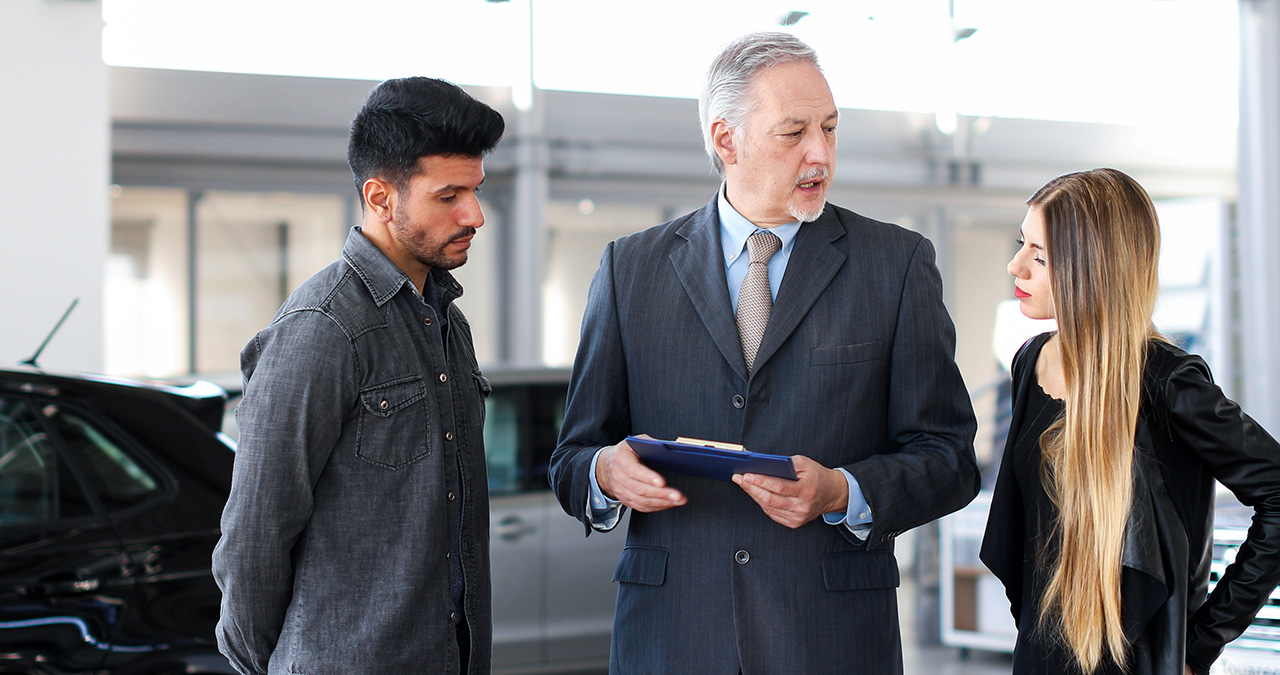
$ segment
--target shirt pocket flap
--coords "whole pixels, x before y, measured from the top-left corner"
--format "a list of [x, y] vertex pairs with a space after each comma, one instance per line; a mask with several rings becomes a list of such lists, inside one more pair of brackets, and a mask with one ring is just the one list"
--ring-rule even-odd
[[473, 377], [483, 398], [488, 398], [492, 392], [492, 386], [490, 381], [485, 377], [480, 369], [477, 368], [473, 370]]
[[900, 584], [899, 570], [896, 560], [892, 554], [887, 552], [856, 552], [827, 553], [822, 555], [822, 565], [825, 587], [830, 591], [840, 591], [885, 588], [895, 588]]
[[826, 365], [863, 362], [880, 359], [882, 355], [883, 340], [874, 341], [856, 344], [815, 347], [811, 350], [811, 365]]
[[615, 582], [640, 584], [656, 586], [664, 584], [668, 552], [664, 549], [648, 547], [626, 546], [623, 551], [618, 562], [613, 578]]
[[361, 402], [366, 410], [379, 417], [387, 417], [421, 399], [425, 394], [425, 388], [421, 378], [417, 377], [410, 377], [367, 388], [360, 393]]

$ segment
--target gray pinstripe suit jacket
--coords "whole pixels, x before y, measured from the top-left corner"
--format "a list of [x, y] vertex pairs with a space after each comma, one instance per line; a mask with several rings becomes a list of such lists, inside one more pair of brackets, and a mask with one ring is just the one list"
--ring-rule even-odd
[[902, 671], [896, 600], [898, 569], [893, 553], [894, 536], [960, 508], [974, 497], [980, 484], [972, 444], [976, 424], [966, 390], [954, 361], [954, 328], [945, 308], [932, 245], [920, 235], [828, 204], [822, 217], [801, 227], [750, 378], [743, 362], [723, 269], [715, 200], [691, 214], [608, 244], [591, 286], [562, 434], [550, 468], [552, 485], [565, 511], [585, 522], [590, 463], [595, 450], [641, 432], [660, 438], [687, 436], [742, 443], [754, 451], [805, 455], [829, 467], [843, 466], [856, 477], [872, 509], [875, 524], [866, 543], [819, 520], [793, 530], [774, 523], [734, 483], [670, 474], [667, 480], [689, 498], [685, 506], [653, 514], [633, 513], [614, 579], [619, 586], [611, 660], [613, 673], [894, 673]]

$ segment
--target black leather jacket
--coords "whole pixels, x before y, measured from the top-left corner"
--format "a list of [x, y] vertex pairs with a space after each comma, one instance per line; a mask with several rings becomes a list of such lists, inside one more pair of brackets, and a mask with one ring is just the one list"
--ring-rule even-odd
[[[1182, 675], [1184, 662], [1204, 675], [1227, 643], [1243, 632], [1280, 580], [1280, 445], [1213, 384], [1206, 362], [1167, 343], [1152, 340], [1143, 379], [1143, 400], [1135, 442], [1135, 494], [1125, 545], [1122, 582], [1122, 612], [1126, 635], [1131, 644], [1130, 672], [1139, 675]], [[1022, 505], [1018, 487], [1005, 461], [997, 480], [980, 558], [1004, 584], [1019, 626], [1023, 567], [1024, 534], [1020, 526]], [[1254, 520], [1233, 564], [1226, 569], [1211, 595], [1207, 594], [1211, 561], [1215, 479], [1231, 490], [1240, 502], [1255, 509]], [[1013, 367], [1015, 408], [1028, 386], [1035, 386], [1034, 365], [1040, 349], [1052, 334], [1044, 334], [1029, 341], [1018, 354]]]

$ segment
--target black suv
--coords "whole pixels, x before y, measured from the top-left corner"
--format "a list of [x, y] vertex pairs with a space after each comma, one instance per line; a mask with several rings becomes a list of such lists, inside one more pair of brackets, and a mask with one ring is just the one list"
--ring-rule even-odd
[[227, 393], [205, 382], [183, 388], [83, 377], [61, 377], [32, 370], [0, 370], [0, 673], [234, 673], [211, 641], [221, 598], [210, 574], [210, 553], [218, 538], [219, 516], [230, 486], [233, 445], [220, 431]]
[[[210, 557], [219, 535], [219, 518], [229, 489], [235, 442], [219, 429], [235, 433], [225, 390], [205, 382], [179, 387], [87, 376], [58, 376], [31, 369], [0, 369], [0, 673], [157, 675], [234, 673], [213, 644], [221, 597], [210, 573]], [[582, 525], [562, 513], [549, 490], [546, 470], [563, 415], [568, 373], [564, 370], [486, 371], [492, 383], [485, 432], [491, 499], [491, 539], [494, 579], [494, 673], [602, 672], [607, 666], [614, 593], [610, 578], [623, 544], [622, 534], [584, 538]]]

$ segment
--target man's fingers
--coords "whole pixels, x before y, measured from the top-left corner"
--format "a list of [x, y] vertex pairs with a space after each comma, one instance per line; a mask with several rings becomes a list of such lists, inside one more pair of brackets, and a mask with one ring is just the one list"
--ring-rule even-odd
[[797, 486], [798, 481], [790, 481], [757, 474], [738, 474], [732, 478], [761, 508], [772, 520], [790, 528], [796, 528], [814, 519], [811, 506], [813, 500], [804, 498], [805, 489], [801, 486]]
[[611, 482], [615, 497], [625, 505], [641, 512], [652, 512], [683, 505], [686, 500], [683, 494], [673, 488], [667, 487], [665, 480], [659, 473], [643, 464], [629, 446], [620, 446], [614, 454], [609, 469]]
[[625, 452], [620, 452], [615, 455], [615, 470], [628, 480], [657, 487], [665, 487], [665, 480], [660, 473], [643, 464], [633, 450], [628, 447]]
[[741, 474], [744, 483], [770, 493], [789, 498], [799, 497], [806, 486], [800, 481], [788, 480], [762, 474]]
[[619, 500], [631, 508], [643, 512], [654, 512], [683, 505], [686, 501], [685, 497], [677, 490], [670, 488], [663, 488], [656, 490], [644, 489], [648, 486], [642, 486], [642, 489], [635, 492], [629, 492], [619, 496]]
[[638, 499], [633, 503], [628, 505], [633, 509], [645, 513], [651, 513], [681, 506], [686, 502], [682, 495], [678, 498], [648, 499]]

